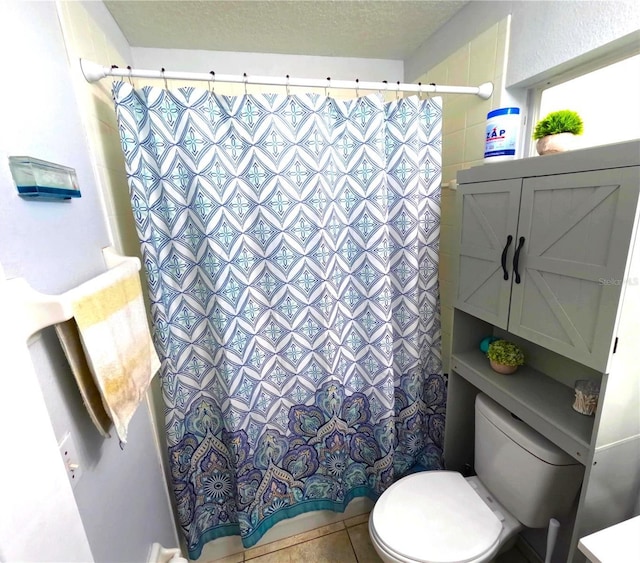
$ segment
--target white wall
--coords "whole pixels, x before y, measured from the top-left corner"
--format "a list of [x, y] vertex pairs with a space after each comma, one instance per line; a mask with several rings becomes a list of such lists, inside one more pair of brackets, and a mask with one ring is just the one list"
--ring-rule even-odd
[[571, 65], [605, 53], [613, 47], [638, 41], [638, 35], [628, 36], [640, 29], [640, 3], [633, 1], [515, 1], [473, 1], [457, 13], [410, 57], [405, 60], [405, 79], [411, 81], [439, 63], [461, 46], [476, 37], [478, 33], [510, 14], [512, 18], [512, 37], [506, 81], [506, 87], [523, 86], [546, 79]]
[[[176, 541], [148, 409], [141, 407], [130, 424], [129, 443], [122, 452], [116, 439], [104, 440], [92, 426], [52, 328], [46, 329], [30, 342], [30, 356], [25, 352], [19, 364], [0, 368], [2, 420], [0, 438], [4, 452], [0, 495], [2, 506], [0, 559], [10, 561], [145, 561], [153, 540], [176, 546]], [[60, 293], [105, 270], [100, 249], [112, 242], [106, 225], [104, 211], [73, 86], [74, 64], [70, 68], [54, 2], [0, 2], [0, 57], [3, 69], [3, 83], [0, 94], [3, 117], [0, 129], [0, 260], [8, 278], [22, 276], [35, 288], [46, 293]], [[8, 166], [9, 155], [27, 155], [75, 167], [83, 197], [66, 203], [29, 202], [18, 197]], [[68, 431], [72, 433], [78, 446], [84, 474], [72, 492], [66, 478], [57, 444]], [[11, 318], [2, 317], [1, 357], [10, 357]]]

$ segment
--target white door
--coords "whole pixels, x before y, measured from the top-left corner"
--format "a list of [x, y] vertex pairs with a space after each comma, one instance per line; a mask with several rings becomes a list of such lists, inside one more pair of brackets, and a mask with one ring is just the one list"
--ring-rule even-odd
[[524, 179], [523, 183], [518, 234], [518, 242], [524, 239], [518, 266], [520, 277], [514, 272], [509, 323], [509, 331], [547, 348], [599, 370], [604, 371], [612, 342], [615, 321], [637, 206], [640, 168], [634, 167]]
[[512, 275], [510, 267], [518, 224], [518, 212], [520, 201], [521, 179], [461, 185], [458, 191], [460, 235], [457, 271], [456, 307], [505, 330], [508, 323]]

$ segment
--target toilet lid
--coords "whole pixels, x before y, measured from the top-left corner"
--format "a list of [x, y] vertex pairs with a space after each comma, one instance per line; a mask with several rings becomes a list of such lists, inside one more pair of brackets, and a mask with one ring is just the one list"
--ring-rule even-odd
[[378, 540], [389, 550], [413, 561], [425, 563], [462, 563], [475, 560], [494, 547], [500, 536], [502, 528], [500, 521], [461, 475], [451, 471], [428, 471], [414, 474], [401, 479], [384, 492], [375, 505], [371, 517], [371, 523]]

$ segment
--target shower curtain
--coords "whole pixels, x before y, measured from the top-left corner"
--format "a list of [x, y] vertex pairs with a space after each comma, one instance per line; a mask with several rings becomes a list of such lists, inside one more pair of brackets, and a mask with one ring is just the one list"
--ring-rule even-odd
[[148, 281], [155, 343], [162, 361], [161, 384], [166, 406], [166, 426], [172, 482], [180, 523], [194, 560], [208, 540], [237, 533], [249, 548], [276, 522], [314, 509], [341, 511], [357, 496], [376, 498], [397, 478], [413, 470], [441, 468], [446, 385], [441, 374], [438, 269], [441, 100], [408, 98], [385, 104], [377, 94], [346, 101], [311, 94], [295, 96], [272, 94], [229, 97], [190, 87], [170, 91], [149, 86], [136, 91], [128, 83], [115, 83], [113, 90], [133, 209]]

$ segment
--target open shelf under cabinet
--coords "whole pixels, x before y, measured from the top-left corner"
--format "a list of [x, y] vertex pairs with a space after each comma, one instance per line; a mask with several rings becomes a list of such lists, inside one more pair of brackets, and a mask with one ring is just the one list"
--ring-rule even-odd
[[581, 463], [586, 465], [588, 456], [594, 421], [594, 417], [583, 415], [572, 409], [574, 390], [537, 370], [525, 365], [520, 367], [516, 373], [511, 375], [501, 375], [492, 370], [485, 355], [479, 351], [453, 353], [451, 369], [481, 391], [499, 403]]

